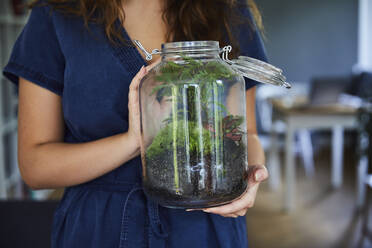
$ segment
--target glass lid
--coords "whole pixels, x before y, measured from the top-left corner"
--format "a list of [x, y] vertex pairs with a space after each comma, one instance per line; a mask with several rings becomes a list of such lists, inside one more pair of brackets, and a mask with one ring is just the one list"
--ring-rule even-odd
[[282, 86], [287, 88], [291, 88], [291, 85], [286, 81], [286, 77], [282, 74], [282, 70], [272, 65], [262, 61], [249, 57], [243, 56], [239, 56], [238, 59], [231, 60], [232, 63], [230, 65], [233, 69], [245, 77], [249, 78], [256, 81], [263, 83], [267, 83], [275, 85]]
[[287, 82], [282, 70], [270, 64], [260, 60], [245, 56], [240, 56], [236, 59], [231, 59], [233, 60], [228, 59], [228, 53], [231, 52], [232, 48], [231, 46], [224, 46], [221, 50], [223, 60], [230, 65], [233, 70], [245, 77], [254, 80], [258, 82], [280, 86], [284, 87], [288, 89], [292, 86]]

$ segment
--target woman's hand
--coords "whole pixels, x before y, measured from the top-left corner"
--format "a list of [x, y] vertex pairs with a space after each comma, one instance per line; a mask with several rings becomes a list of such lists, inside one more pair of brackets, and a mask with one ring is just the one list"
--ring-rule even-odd
[[139, 85], [142, 78], [146, 75], [147, 71], [146, 67], [142, 66], [138, 73], [135, 76], [132, 80], [129, 88], [128, 101], [129, 118], [128, 136], [134, 141], [135, 141], [137, 146], [139, 147], [140, 127], [140, 118], [139, 97]]
[[128, 101], [129, 119], [128, 135], [136, 144], [139, 148], [141, 135], [140, 130], [140, 118], [139, 95], [139, 85], [143, 77], [155, 66], [161, 61], [159, 59], [147, 66], [142, 66], [139, 71], [132, 80], [129, 89]]
[[239, 216], [244, 216], [249, 208], [253, 207], [255, 200], [258, 188], [260, 183], [268, 178], [268, 173], [266, 167], [262, 165], [263, 166], [249, 166], [248, 177], [248, 186], [246, 192], [238, 199], [226, 205], [221, 206], [217, 207], [202, 209], [204, 212], [222, 215], [222, 216], [227, 217], [233, 217], [235, 218]]

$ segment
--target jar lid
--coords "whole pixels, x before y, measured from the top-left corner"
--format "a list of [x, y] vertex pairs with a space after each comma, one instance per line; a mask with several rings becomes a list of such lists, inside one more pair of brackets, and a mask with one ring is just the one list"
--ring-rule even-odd
[[[270, 64], [260, 60], [245, 56], [240, 56], [236, 59], [228, 60], [228, 55], [232, 48], [231, 46], [225, 46], [218, 52], [222, 54], [222, 58], [225, 62], [229, 64], [232, 69], [241, 75], [247, 78], [263, 83], [270, 84], [278, 86], [282, 86], [286, 88], [291, 88], [291, 85], [287, 82], [282, 70]], [[203, 41], [173, 42], [167, 43], [162, 45], [162, 50], [155, 49], [150, 53], [146, 51], [146, 50], [138, 40], [134, 40], [135, 45], [145, 54], [147, 60], [151, 60], [153, 54], [166, 54], [170, 52], [178, 52], [179, 49], [187, 47], [188, 48], [192, 47], [193, 51], [199, 50], [212, 49], [216, 50], [219, 46], [217, 41]]]
[[272, 65], [262, 61], [249, 57], [243, 56], [239, 56], [238, 59], [233, 59], [231, 66], [232, 68], [243, 76], [262, 83], [267, 83], [280, 86], [283, 86], [287, 88], [291, 88], [291, 85], [286, 81], [286, 77], [282, 74], [282, 70]]
[[282, 70], [270, 64], [260, 60], [253, 58], [245, 56], [240, 56], [236, 59], [228, 60], [228, 53], [232, 50], [232, 46], [226, 46], [221, 49], [222, 59], [230, 65], [233, 70], [245, 77], [262, 83], [270, 84], [278, 86], [282, 86], [288, 89], [292, 86], [287, 82]]

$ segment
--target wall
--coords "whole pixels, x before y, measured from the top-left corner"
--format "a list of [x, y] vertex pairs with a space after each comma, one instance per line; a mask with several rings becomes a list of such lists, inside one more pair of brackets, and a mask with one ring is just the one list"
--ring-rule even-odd
[[296, 82], [296, 81], [307, 82], [314, 76], [324, 76], [345, 75], [351, 72], [352, 68], [357, 62], [357, 45], [358, 41], [357, 37], [358, 23], [358, 0], [352, 0], [256, 0], [258, 6], [262, 12], [267, 35], [266, 46], [267, 52], [271, 63], [283, 69], [289, 81]]
[[372, 72], [372, 30], [371, 26], [372, 24], [372, 0], [359, 0], [359, 31], [358, 42], [359, 40], [358, 47], [358, 69], [366, 71]]

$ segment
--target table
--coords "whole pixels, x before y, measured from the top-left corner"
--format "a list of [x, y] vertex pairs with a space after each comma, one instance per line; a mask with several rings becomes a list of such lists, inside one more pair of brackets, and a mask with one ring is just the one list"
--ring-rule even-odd
[[[307, 104], [303, 100], [296, 102], [289, 102], [284, 99], [271, 99], [273, 110], [273, 124], [277, 121], [282, 121], [286, 124], [285, 137], [285, 178], [286, 184], [284, 200], [284, 209], [289, 212], [295, 208], [295, 190], [296, 184], [294, 146], [294, 135], [296, 131], [303, 129], [332, 129], [332, 171], [331, 180], [333, 188], [338, 188], [342, 185], [343, 175], [343, 135], [344, 129], [357, 127], [357, 109], [352, 107], [337, 104], [324, 106], [312, 106]], [[269, 169], [279, 171], [277, 141], [277, 134], [274, 127], [271, 133], [271, 149], [268, 160], [273, 163], [268, 165]], [[280, 173], [272, 173], [273, 176], [280, 177]], [[280, 178], [274, 178], [273, 181], [280, 181]]]

